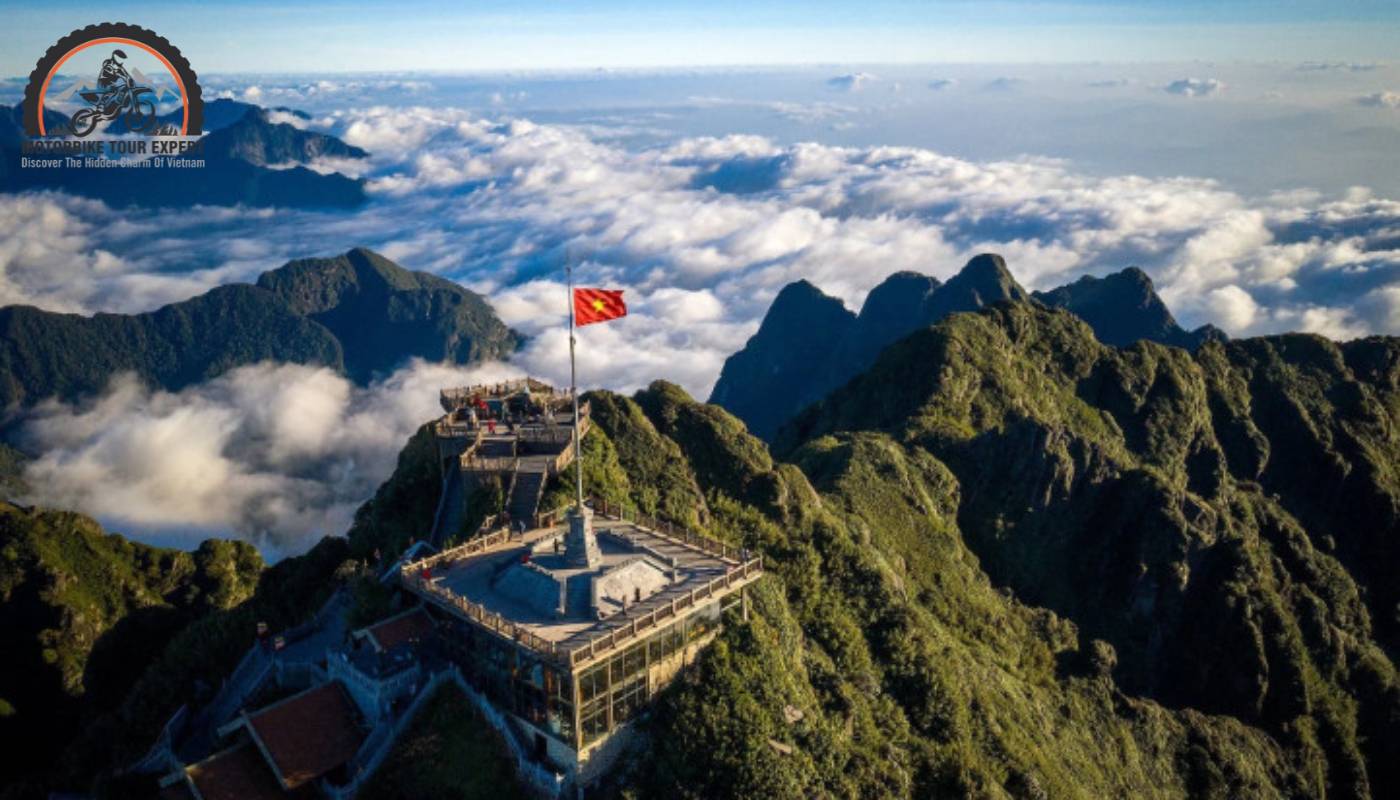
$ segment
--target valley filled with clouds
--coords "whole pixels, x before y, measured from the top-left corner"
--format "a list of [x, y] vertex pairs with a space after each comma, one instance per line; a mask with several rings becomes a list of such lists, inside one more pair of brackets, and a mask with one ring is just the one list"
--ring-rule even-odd
[[386, 477], [405, 438], [436, 412], [439, 386], [524, 372], [567, 385], [564, 264], [576, 263], [580, 283], [626, 289], [631, 313], [625, 320], [580, 331], [579, 382], [628, 392], [664, 376], [704, 399], [727, 356], [742, 346], [783, 284], [805, 278], [855, 308], [871, 288], [897, 269], [948, 277], [976, 252], [998, 251], [1027, 289], [1045, 289], [1133, 265], [1143, 267], [1185, 327], [1214, 323], [1235, 337], [1301, 330], [1343, 339], [1400, 330], [1400, 165], [1376, 155], [1400, 143], [1399, 69], [1390, 65], [1313, 63], [1252, 66], [889, 68], [447, 78], [440, 76], [211, 78], [206, 92], [310, 112], [285, 121], [335, 134], [371, 154], [356, 170], [368, 181], [370, 203], [353, 213], [196, 207], [179, 213], [123, 209], [55, 193], [0, 195], [0, 302], [77, 313], [148, 310], [277, 267], [289, 259], [369, 246], [408, 268], [439, 273], [487, 295], [503, 320], [531, 338], [511, 364], [461, 370], [414, 362], [362, 389], [324, 369], [273, 365], [248, 367], [174, 394], [119, 381], [99, 400], [41, 406], [20, 424], [24, 442], [40, 456], [28, 469], [36, 501], [90, 512], [139, 538], [168, 542], [219, 533], [244, 536], [274, 556], [297, 552], [322, 535], [343, 532], [354, 509]]

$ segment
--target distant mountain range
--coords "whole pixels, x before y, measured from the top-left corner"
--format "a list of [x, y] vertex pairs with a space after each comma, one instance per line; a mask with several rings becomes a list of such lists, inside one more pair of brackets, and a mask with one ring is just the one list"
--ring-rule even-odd
[[[244, 205], [256, 207], [352, 208], [365, 202], [364, 181], [335, 172], [321, 173], [303, 166], [322, 156], [359, 160], [369, 154], [331, 135], [301, 129], [286, 122], [273, 122], [268, 109], [222, 98], [206, 105], [202, 155], [206, 166], [191, 168], [95, 169], [79, 168], [21, 168], [19, 162], [23, 134], [21, 106], [17, 105], [0, 115], [0, 192], [31, 189], [58, 189], [73, 194], [99, 199], [112, 205], [185, 208], [195, 205]], [[114, 135], [126, 132], [124, 122], [115, 119], [105, 132]], [[63, 115], [50, 112], [45, 117], [49, 125], [64, 122]], [[178, 123], [173, 113], [162, 118], [162, 122]]]
[[1035, 302], [1067, 309], [1088, 322], [1101, 342], [1121, 347], [1143, 339], [1191, 349], [1208, 340], [1226, 337], [1210, 325], [1189, 333], [1180, 327], [1157, 295], [1148, 276], [1134, 267], [1104, 278], [1087, 277], [1049, 292], [1029, 294], [1019, 285], [1000, 256], [985, 253], [972, 259], [947, 283], [916, 272], [896, 272], [870, 292], [858, 315], [805, 280], [789, 284], [779, 292], [755, 335], [726, 362], [709, 400], [744, 420], [752, 433], [770, 442], [780, 426], [798, 412], [870, 367], [881, 350], [916, 330], [932, 325], [956, 312], [976, 310], [1003, 301]]
[[267, 360], [328, 366], [363, 383], [413, 357], [458, 363], [505, 357], [515, 351], [522, 338], [500, 321], [484, 298], [450, 281], [425, 273], [408, 271], [372, 251], [358, 248], [338, 257], [297, 260], [260, 276], [255, 285], [234, 283], [148, 313], [80, 315], [54, 313], [27, 306], [0, 307], [0, 407], [25, 406], [48, 397], [73, 398], [101, 391], [115, 374], [128, 370], [154, 385], [176, 390], [241, 365]]

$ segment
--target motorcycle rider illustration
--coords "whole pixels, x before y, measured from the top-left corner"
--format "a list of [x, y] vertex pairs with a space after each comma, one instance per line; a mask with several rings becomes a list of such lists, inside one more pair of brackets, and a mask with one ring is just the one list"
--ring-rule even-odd
[[100, 91], [84, 91], [79, 94], [92, 105], [74, 113], [69, 124], [73, 134], [82, 138], [92, 132], [99, 122], [123, 116], [128, 130], [135, 133], [147, 133], [158, 121], [150, 87], [138, 85], [122, 63], [128, 56], [122, 49], [114, 49], [109, 57], [102, 62], [97, 82]]
[[124, 51], [116, 48], [109, 57], [102, 63], [97, 83], [99, 87], [104, 90], [103, 101], [103, 106], [114, 92], [125, 86], [133, 85], [133, 79], [121, 63], [127, 57]]

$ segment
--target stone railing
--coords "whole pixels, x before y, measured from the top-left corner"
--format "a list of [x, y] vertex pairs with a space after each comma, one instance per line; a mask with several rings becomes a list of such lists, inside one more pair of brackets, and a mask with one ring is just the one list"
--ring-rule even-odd
[[535, 379], [528, 377], [508, 380], [492, 384], [481, 384], [472, 386], [444, 388], [440, 390], [440, 403], [446, 411], [460, 407], [473, 396], [488, 397], [498, 397], [515, 393], [524, 390], [534, 393], [552, 396], [567, 395], [567, 393]]
[[548, 657], [561, 664], [567, 663], [567, 653], [554, 642], [540, 637], [524, 627], [462, 596], [440, 586], [432, 579], [424, 577], [420, 574], [403, 576], [404, 584], [431, 602], [511, 641], [516, 642], [535, 652]]
[[491, 472], [515, 472], [519, 463], [519, 457], [515, 455], [505, 456], [480, 456], [471, 451], [461, 456], [461, 468], [466, 471]]
[[444, 563], [451, 563], [498, 546], [509, 540], [509, 531], [502, 530], [480, 537], [473, 538], [463, 543], [418, 560], [406, 563], [400, 569], [401, 575], [420, 573], [425, 569], [432, 569]]
[[[502, 529], [403, 566], [400, 571], [401, 583], [437, 605], [566, 666], [576, 666], [608, 653], [618, 645], [649, 631], [717, 594], [757, 578], [762, 572], [762, 556], [750, 556], [746, 551], [655, 519], [593, 496], [589, 501], [596, 513], [615, 519], [632, 522], [675, 544], [716, 556], [729, 563], [726, 572], [702, 585], [579, 645], [567, 648], [556, 642], [545, 639], [506, 618], [439, 585], [430, 577], [423, 577], [425, 571], [494, 549], [513, 541], [509, 529]], [[563, 509], [536, 516], [536, 521], [556, 519]]]
[[617, 647], [675, 618], [688, 609], [736, 585], [741, 585], [757, 578], [762, 572], [761, 557], [756, 557], [730, 569], [724, 574], [654, 609], [629, 620], [627, 624], [611, 630], [567, 651], [567, 660], [571, 667], [586, 663], [600, 656], [607, 655]]
[[480, 443], [483, 433], [479, 425], [473, 426], [466, 422], [452, 422], [450, 416], [445, 416], [434, 422], [434, 434], [440, 438], [474, 438], [476, 444]]
[[647, 515], [634, 508], [610, 502], [603, 498], [591, 497], [590, 504], [596, 511], [606, 517], [629, 522], [646, 529], [655, 535], [686, 547], [703, 551], [727, 561], [738, 562], [747, 560], [744, 549], [735, 547], [703, 535], [695, 533], [686, 528], [676, 526], [666, 520], [661, 520]]

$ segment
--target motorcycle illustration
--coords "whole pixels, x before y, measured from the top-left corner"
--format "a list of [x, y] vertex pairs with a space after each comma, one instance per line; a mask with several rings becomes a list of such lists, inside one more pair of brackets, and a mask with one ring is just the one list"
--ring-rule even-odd
[[127, 56], [120, 50], [115, 50], [110, 58], [104, 61], [98, 83], [103, 91], [83, 91], [78, 94], [91, 105], [74, 113], [70, 120], [70, 128], [74, 136], [83, 137], [91, 133], [100, 122], [122, 117], [129, 132], [136, 133], [148, 133], [158, 123], [152, 87], [137, 85], [119, 61]]

